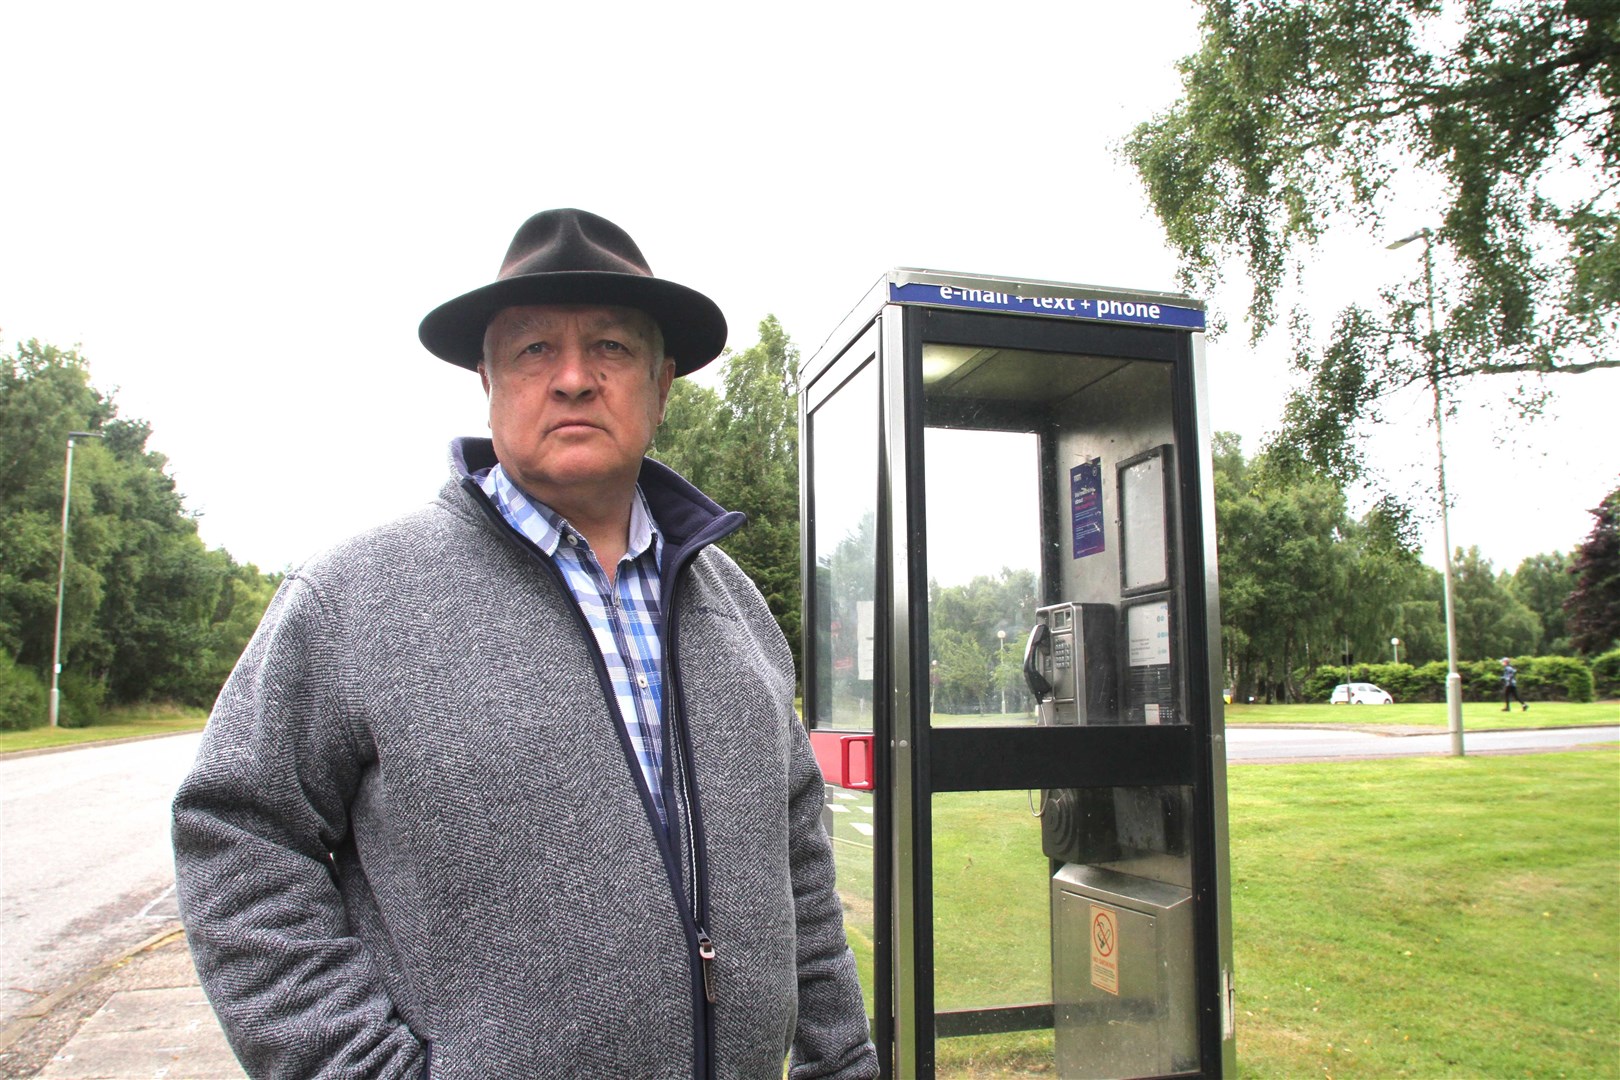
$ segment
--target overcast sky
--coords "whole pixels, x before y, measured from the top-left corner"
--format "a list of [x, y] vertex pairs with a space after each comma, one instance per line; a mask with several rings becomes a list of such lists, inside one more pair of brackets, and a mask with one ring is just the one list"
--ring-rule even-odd
[[[1195, 13], [1187, 3], [861, 4], [542, 4], [87, 4], [8, 4], [0, 19], [7, 161], [0, 186], [0, 348], [31, 337], [84, 350], [99, 388], [116, 390], [122, 414], [147, 419], [207, 542], [271, 571], [431, 497], [444, 476], [447, 440], [486, 430], [477, 378], [423, 351], [415, 327], [431, 306], [490, 280], [518, 223], [542, 207], [581, 206], [616, 220], [636, 238], [657, 273], [710, 294], [729, 317], [735, 349], [751, 345], [760, 318], [774, 312], [808, 357], [884, 270], [900, 265], [1157, 290], [1174, 289], [1174, 266], [1132, 174], [1116, 157], [1118, 140], [1177, 96], [1176, 60], [1197, 46]], [[1528, 427], [1487, 406], [1503, 396], [1490, 384], [1472, 389], [1446, 429], [1454, 545], [1477, 545], [1503, 570], [1538, 552], [1572, 549], [1592, 528], [1588, 510], [1620, 481], [1620, 446], [1613, 429], [1620, 378], [1608, 373], [1558, 380], [1552, 414]], [[1209, 344], [1213, 422], [1258, 448], [1289, 386], [1284, 341], [1253, 349], [1240, 331]], [[1428, 222], [1416, 195], [1382, 231], [1336, 237], [1315, 270], [1308, 301], [1321, 317], [1416, 268], [1418, 246], [1386, 253], [1384, 243]], [[1398, 422], [1373, 449], [1404, 494], [1431, 483], [1435, 458], [1428, 402], [1420, 394], [1390, 409]]]

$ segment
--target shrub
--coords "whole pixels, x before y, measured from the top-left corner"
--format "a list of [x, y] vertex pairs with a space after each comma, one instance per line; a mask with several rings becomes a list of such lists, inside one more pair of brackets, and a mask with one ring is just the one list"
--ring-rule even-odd
[[[1459, 663], [1459, 672], [1462, 676], [1465, 698], [1475, 700], [1499, 699], [1503, 696], [1502, 669], [1499, 659], [1466, 661]], [[1526, 667], [1525, 663], [1516, 661], [1513, 666], [1520, 672], [1520, 685], [1522, 694], [1524, 685], [1523, 677]]]
[[1620, 697], [1620, 647], [1599, 655], [1592, 660], [1591, 667], [1595, 693], [1598, 698], [1605, 699]]
[[1370, 682], [1389, 692], [1396, 702], [1444, 702], [1447, 667], [1444, 662], [1432, 662], [1417, 668], [1405, 663], [1361, 664], [1348, 666], [1324, 665], [1307, 674], [1302, 673], [1300, 681], [1304, 701], [1327, 703], [1335, 685], [1351, 682]]
[[17, 666], [9, 654], [0, 650], [0, 730], [21, 730], [40, 726], [48, 721], [48, 692], [36, 674], [29, 668]]
[[106, 686], [103, 680], [72, 670], [65, 670], [60, 677], [61, 700], [59, 710], [59, 724], [63, 727], [88, 727], [98, 722], [102, 717]]
[[1519, 677], [1521, 695], [1528, 700], [1587, 702], [1594, 700], [1594, 679], [1587, 665], [1575, 657], [1547, 656], [1529, 659]]
[[1352, 681], [1348, 676], [1349, 668], [1332, 665], [1322, 665], [1301, 679], [1301, 692], [1306, 702], [1317, 703], [1326, 703], [1334, 687], [1341, 683]]
[[[1444, 702], [1446, 698], [1446, 684], [1449, 670], [1446, 661], [1431, 661], [1416, 669], [1411, 678], [1411, 695], [1407, 700], [1415, 702]], [[1464, 697], [1468, 687], [1464, 681]]]

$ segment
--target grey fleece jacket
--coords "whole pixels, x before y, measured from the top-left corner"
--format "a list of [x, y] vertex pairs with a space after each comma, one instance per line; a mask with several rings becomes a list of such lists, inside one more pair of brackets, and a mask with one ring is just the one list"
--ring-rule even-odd
[[[466, 473], [495, 463], [487, 439], [457, 443], [457, 476], [426, 509], [340, 545], [288, 575], [213, 710], [196, 764], [174, 800], [174, 833], [180, 907], [203, 984], [239, 1057], [254, 1077], [777, 1077], [790, 1047], [793, 1079], [875, 1077], [877, 1069], [821, 824], [822, 781], [793, 707], [791, 655], [755, 586], [711, 543], [742, 523], [661, 465], [646, 463], [641, 484], [665, 538], [665, 750], [672, 829], [659, 828], [595, 646], [554, 565], [503, 522]], [[712, 969], [700, 961], [700, 942], [713, 942]]]

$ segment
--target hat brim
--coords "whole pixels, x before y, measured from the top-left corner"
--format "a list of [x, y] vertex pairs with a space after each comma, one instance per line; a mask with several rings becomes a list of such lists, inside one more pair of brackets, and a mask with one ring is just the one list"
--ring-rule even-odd
[[431, 353], [449, 362], [475, 371], [482, 360], [484, 333], [491, 319], [503, 308], [534, 304], [591, 304], [624, 306], [644, 311], [656, 320], [665, 338], [665, 355], [676, 361], [676, 374], [681, 377], [704, 367], [724, 350], [728, 325], [716, 304], [701, 293], [676, 283], [653, 277], [597, 271], [566, 271], [508, 277], [454, 298], [429, 312], [419, 325], [419, 339]]

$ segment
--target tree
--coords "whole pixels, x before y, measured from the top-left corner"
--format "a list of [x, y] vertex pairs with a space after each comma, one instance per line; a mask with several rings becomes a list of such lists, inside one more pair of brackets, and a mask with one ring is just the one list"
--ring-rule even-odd
[[[76, 447], [62, 627], [63, 722], [89, 723], [103, 702], [123, 703], [163, 698], [204, 705], [212, 700], [263, 611], [275, 583], [251, 567], [238, 567], [225, 551], [207, 551], [161, 456], [146, 449], [150, 425], [118, 416], [113, 398], [91, 387], [88, 363], [77, 353], [28, 340], [0, 360], [0, 528], [0, 645], [14, 702], [31, 698], [30, 686], [48, 685], [54, 640], [64, 458], [68, 431], [93, 431], [105, 437]], [[31, 714], [0, 716], [0, 726], [28, 726], [45, 718]]]
[[1563, 553], [1533, 555], [1523, 560], [1508, 583], [1509, 592], [1538, 617], [1542, 626], [1541, 639], [1531, 651], [1538, 655], [1566, 655], [1573, 652], [1566, 627], [1564, 604], [1575, 584], [1571, 571], [1571, 559]]
[[1242, 266], [1253, 284], [1248, 316], [1256, 340], [1276, 322], [1279, 293], [1301, 278], [1311, 246], [1337, 223], [1376, 227], [1395, 192], [1440, 190], [1445, 204], [1432, 240], [1456, 292], [1432, 339], [1427, 332], [1421, 271], [1402, 288], [1385, 291], [1377, 311], [1353, 307], [1342, 314], [1321, 354], [1304, 340], [1297, 361], [1310, 380], [1289, 408], [1290, 437], [1319, 452], [1316, 463], [1352, 473], [1360, 464], [1347, 434], [1359, 419], [1376, 419], [1377, 398], [1410, 383], [1496, 373], [1525, 378], [1620, 366], [1613, 344], [1620, 315], [1620, 9], [1610, 0], [1476, 0], [1464, 5], [1425, 0], [1203, 0], [1202, 47], [1181, 62], [1184, 96], [1171, 110], [1138, 127], [1125, 148], [1182, 263], [1183, 283], [1191, 290], [1211, 292], [1230, 263]]
[[1303, 478], [1280, 482], [1280, 475], [1265, 462], [1243, 462], [1237, 436], [1223, 435], [1217, 439], [1216, 490], [1217, 546], [1220, 568], [1223, 647], [1235, 690], [1241, 696], [1269, 697], [1280, 687], [1285, 697], [1293, 696], [1291, 673], [1297, 664], [1340, 654], [1340, 644], [1327, 644], [1351, 599], [1347, 592], [1347, 564], [1337, 538], [1346, 518], [1343, 491], [1325, 478]]
[[728, 509], [748, 514], [750, 525], [724, 542], [724, 549], [758, 585], [799, 661], [801, 609], [799, 538], [797, 383], [798, 351], [775, 316], [768, 316], [759, 323], [759, 341], [747, 350], [724, 357], [723, 395], [683, 379], [675, 383], [653, 453]]
[[934, 672], [937, 679], [934, 704], [937, 711], [945, 713], [978, 713], [984, 710], [986, 698], [993, 684], [993, 655], [969, 635], [947, 628], [933, 632], [931, 646], [936, 654]]
[[1584, 655], [1594, 656], [1620, 644], [1620, 488], [1616, 488], [1592, 512], [1597, 519], [1589, 536], [1576, 551], [1572, 560], [1571, 573], [1576, 577], [1575, 585], [1565, 603], [1568, 629], [1574, 648]]
[[1390, 637], [1401, 639], [1403, 660], [1416, 663], [1445, 654], [1439, 574], [1420, 563], [1404, 512], [1390, 502], [1378, 503], [1357, 521], [1348, 516], [1343, 490], [1333, 477], [1306, 469], [1270, 450], [1246, 461], [1237, 435], [1217, 432], [1213, 454], [1223, 647], [1226, 667], [1237, 698], [1296, 698], [1302, 689], [1293, 682], [1298, 667], [1347, 661], [1372, 662], [1390, 657]]
[[1453, 562], [1455, 617], [1459, 658], [1465, 659], [1525, 655], [1531, 653], [1544, 630], [1532, 611], [1514, 597], [1508, 586], [1510, 575], [1497, 573], [1475, 546], [1464, 551], [1457, 550]]
[[[979, 711], [991, 705], [987, 695], [994, 691], [994, 709], [1000, 709], [1001, 694], [1005, 691], [1008, 709], [1024, 712], [1028, 704], [1022, 670], [1023, 651], [1034, 620], [1039, 595], [1034, 570], [1003, 568], [994, 576], [977, 576], [965, 585], [945, 586], [930, 580], [928, 613], [931, 657], [944, 696], [935, 701], [941, 711]], [[969, 671], [972, 664], [981, 664], [982, 671]]]

